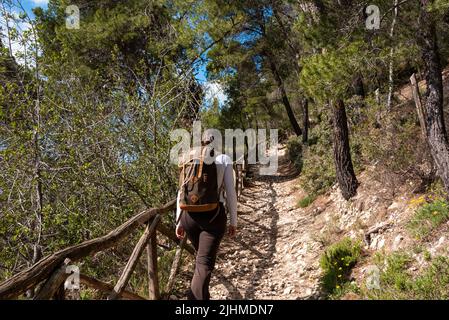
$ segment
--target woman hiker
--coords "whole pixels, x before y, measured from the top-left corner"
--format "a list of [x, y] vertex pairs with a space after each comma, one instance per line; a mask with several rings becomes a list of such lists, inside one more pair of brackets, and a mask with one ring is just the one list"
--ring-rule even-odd
[[[223, 153], [215, 157], [216, 177], [217, 184], [216, 187], [219, 200], [217, 209], [204, 212], [195, 212], [183, 210], [180, 207], [181, 187], [177, 197], [176, 228], [176, 235], [181, 240], [186, 234], [196, 251], [195, 270], [187, 296], [189, 300], [210, 300], [209, 285], [212, 271], [213, 271], [220, 243], [226, 231], [227, 221], [225, 206], [226, 205], [230, 214], [229, 220], [228, 233], [231, 237], [235, 236], [237, 225], [237, 198], [234, 186], [233, 164], [231, 158]], [[208, 135], [202, 142], [203, 147], [208, 145], [213, 140], [213, 136]]]

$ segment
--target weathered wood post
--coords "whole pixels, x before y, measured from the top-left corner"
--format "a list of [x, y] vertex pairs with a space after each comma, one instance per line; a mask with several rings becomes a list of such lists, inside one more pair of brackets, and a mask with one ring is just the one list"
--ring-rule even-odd
[[175, 254], [175, 255], [169, 277], [165, 290], [165, 293], [168, 297], [175, 284], [175, 281], [177, 273], [178, 273], [181, 262], [182, 252], [187, 240], [187, 239], [186, 235], [182, 240]]
[[64, 282], [68, 275], [66, 271], [67, 266], [70, 265], [71, 261], [69, 258], [66, 258], [59, 268], [57, 268], [45, 282], [38, 293], [34, 296], [33, 300], [50, 300], [60, 288], [60, 287], [64, 285]]
[[155, 231], [151, 236], [147, 246], [147, 264], [148, 280], [149, 300], [156, 300], [160, 299], [159, 286], [158, 272], [157, 255], [157, 236]]
[[122, 273], [122, 274], [110, 295], [108, 296], [108, 300], [112, 300], [116, 299], [121, 295], [125, 288], [130, 278], [145, 247], [148, 243], [150, 237], [156, 230], [157, 225], [160, 219], [160, 215], [158, 214], [153, 218], [151, 226], [149, 222], [144, 233], [135, 247]]

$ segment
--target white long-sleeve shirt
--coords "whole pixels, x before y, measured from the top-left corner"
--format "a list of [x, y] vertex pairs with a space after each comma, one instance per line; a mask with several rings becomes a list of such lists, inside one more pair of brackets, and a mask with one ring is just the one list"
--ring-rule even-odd
[[[217, 187], [219, 192], [223, 189], [226, 194], [225, 196], [222, 191], [219, 196], [220, 198], [220, 202], [223, 202], [228, 209], [229, 215], [229, 223], [233, 226], [237, 226], [237, 196], [235, 191], [234, 182], [233, 163], [230, 157], [224, 154], [220, 154], [215, 158], [215, 162], [217, 170]], [[176, 221], [179, 221], [179, 217], [181, 213], [181, 210], [179, 206], [180, 193], [178, 190], [177, 201]], [[224, 188], [221, 189], [222, 184]]]

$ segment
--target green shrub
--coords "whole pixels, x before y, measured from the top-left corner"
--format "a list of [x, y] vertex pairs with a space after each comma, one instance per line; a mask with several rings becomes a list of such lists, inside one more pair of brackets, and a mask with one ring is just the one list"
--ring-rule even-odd
[[320, 123], [311, 130], [309, 142], [309, 146], [303, 151], [303, 165], [301, 173], [300, 182], [303, 189], [309, 194], [319, 195], [327, 191], [335, 182], [335, 168], [333, 159], [332, 144], [332, 140], [330, 130], [325, 124], [327, 121], [323, 118]]
[[412, 285], [413, 291], [416, 298], [421, 299], [442, 299], [447, 300], [449, 297], [449, 260], [447, 257], [439, 256], [433, 260], [430, 266], [420, 275], [416, 278]]
[[414, 299], [421, 300], [448, 299], [449, 295], [449, 258], [441, 256], [432, 259], [427, 267], [417, 274], [411, 273], [408, 269], [413, 261], [411, 257], [407, 254], [394, 253], [380, 258], [377, 263], [381, 270], [380, 275], [380, 289], [367, 290], [365, 287], [361, 290], [364, 297], [372, 299], [390, 300], [391, 299]]
[[[350, 126], [351, 133], [350, 138], [351, 149], [353, 163], [356, 170], [361, 169], [364, 165], [369, 164], [376, 163], [391, 172], [401, 171], [415, 166], [423, 160], [423, 157], [427, 159], [428, 155], [423, 149], [424, 143], [422, 143], [419, 125], [416, 124], [416, 117], [414, 104], [411, 102], [396, 111], [386, 114], [381, 117], [379, 115], [383, 113], [384, 105], [377, 105], [372, 97], [368, 97], [365, 101], [367, 107], [355, 110], [348, 110], [348, 121], [353, 122]], [[355, 124], [352, 119], [356, 116], [363, 119]]]
[[303, 208], [307, 207], [316, 199], [316, 195], [309, 195], [299, 200], [298, 205], [299, 207]]
[[339, 300], [344, 296], [349, 293], [353, 293], [354, 294], [359, 295], [360, 291], [360, 289], [356, 283], [355, 284], [355, 280], [350, 282], [346, 282], [334, 290], [332, 294], [331, 294], [326, 297], [330, 300]]
[[289, 138], [287, 142], [287, 146], [288, 154], [289, 158], [297, 169], [301, 172], [303, 162], [302, 158], [303, 156], [302, 154], [303, 150], [301, 137], [294, 136]]
[[312, 148], [308, 148], [306, 155], [304, 158], [300, 181], [302, 187], [307, 193], [319, 195], [327, 191], [335, 182], [335, 169], [332, 157], [330, 152], [327, 154], [321, 150], [316, 153], [316, 149], [322, 149], [318, 144]]
[[320, 266], [323, 272], [321, 283], [323, 290], [329, 295], [336, 293], [347, 283], [352, 269], [359, 259], [361, 251], [361, 247], [359, 242], [354, 242], [348, 238], [344, 238], [344, 239], [328, 247], [320, 258]]
[[419, 239], [421, 239], [429, 235], [432, 230], [433, 230], [449, 219], [449, 206], [447, 201], [442, 199], [438, 199], [430, 203], [425, 204], [416, 210], [415, 214], [407, 225], [411, 233]]
[[425, 260], [427, 261], [431, 261], [432, 260], [432, 256], [430, 252], [427, 250], [425, 251], [424, 251], [423, 255]]
[[404, 290], [407, 288], [409, 275], [405, 271], [411, 263], [411, 259], [408, 254], [400, 253], [394, 253], [394, 254], [387, 256], [384, 261], [386, 265], [385, 271], [381, 273], [380, 278], [380, 282], [383, 284], [387, 284], [396, 290]]

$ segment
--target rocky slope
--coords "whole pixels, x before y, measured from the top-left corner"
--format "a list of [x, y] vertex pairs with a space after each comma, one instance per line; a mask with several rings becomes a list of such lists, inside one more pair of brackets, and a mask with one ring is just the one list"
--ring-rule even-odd
[[[412, 201], [422, 195], [414, 193], [418, 181], [409, 181], [394, 192], [377, 176], [376, 166], [367, 169], [358, 176], [360, 184], [357, 196], [349, 201], [344, 200], [336, 186], [327, 194], [320, 196], [308, 208], [299, 208], [296, 202], [305, 195], [299, 188], [298, 178], [282, 149], [279, 170], [277, 176], [258, 176], [256, 171], [250, 186], [244, 192], [239, 204], [239, 235], [234, 239], [224, 238], [211, 284], [211, 298], [216, 299], [321, 299], [319, 281], [320, 277], [319, 258], [326, 246], [346, 236], [363, 241], [365, 257], [353, 271], [353, 277], [359, 283], [365, 281], [365, 270], [371, 263], [369, 257], [378, 252], [392, 252], [396, 250], [404, 250], [411, 251], [418, 242], [413, 238], [405, 227], [415, 209]], [[448, 255], [449, 241], [446, 235], [449, 230], [449, 224], [445, 224], [424, 241], [418, 243], [424, 249], [414, 255], [418, 263], [411, 268], [417, 270], [426, 266], [424, 252], [428, 251], [433, 255]]]

